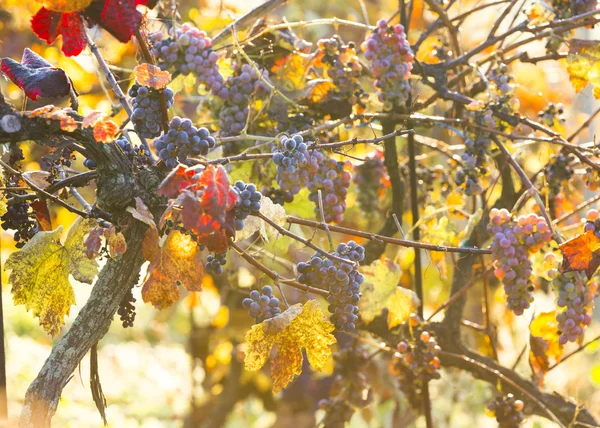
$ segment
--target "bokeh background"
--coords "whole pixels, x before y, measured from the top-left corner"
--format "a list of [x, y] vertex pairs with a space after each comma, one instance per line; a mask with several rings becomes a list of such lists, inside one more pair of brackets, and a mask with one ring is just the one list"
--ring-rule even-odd
[[[141, 303], [139, 287], [133, 290], [138, 302], [135, 326], [126, 330], [116, 321], [99, 346], [99, 370], [108, 405], [107, 413], [110, 428], [202, 426], [202, 408], [223, 393], [223, 385], [218, 382], [232, 370], [241, 370], [237, 346], [249, 324], [244, 310], [228, 310], [222, 290], [207, 275], [201, 295], [187, 295], [178, 304], [162, 312]], [[75, 58], [64, 58], [57, 45], [47, 46], [30, 31], [29, 20], [40, 5], [32, 0], [0, 0], [0, 57], [19, 58], [27, 46], [68, 73], [80, 95], [81, 114], [97, 109], [111, 114], [115, 102], [111, 100], [88, 51]], [[14, 307], [7, 283], [7, 273], [2, 270], [2, 295], [6, 337], [9, 415], [11, 423], [16, 423], [26, 389], [35, 377], [52, 348], [53, 341], [22, 306]], [[513, 69], [522, 110], [534, 114], [550, 101], [568, 104], [566, 128], [574, 130], [595, 106], [589, 90], [576, 96], [562, 66], [552, 60], [539, 66], [517, 65]], [[494, 426], [496, 422], [484, 415], [484, 405], [492, 396], [492, 388], [465, 373], [444, 370], [441, 380], [430, 384], [435, 416], [440, 426], [457, 427]], [[270, 379], [267, 371], [256, 373], [241, 373], [241, 385], [251, 385], [251, 394], [234, 404], [224, 422], [229, 427], [311, 426], [310, 417], [302, 420], [289, 400], [277, 407], [270, 396]], [[583, 402], [600, 419], [600, 350], [598, 342], [547, 374], [546, 389], [561, 391]], [[325, 17], [334, 17], [365, 22], [365, 9], [371, 23], [392, 15], [397, 6], [396, 2], [383, 0], [332, 0], [327, 2], [312, 0], [292, 1], [272, 15], [273, 19], [304, 20]], [[53, 423], [54, 427], [96, 427], [102, 424], [89, 391], [89, 362], [86, 358], [65, 389]], [[177, 4], [182, 21], [189, 21], [213, 35], [233, 19], [261, 2], [256, 0], [193, 1], [182, 0]], [[500, 362], [508, 367], [516, 360], [527, 340], [527, 319], [516, 319], [503, 310], [503, 296], [499, 290], [495, 296], [492, 317], [498, 327]], [[379, 397], [369, 410], [356, 412], [351, 427], [366, 427], [414, 425], [406, 403], [398, 407], [390, 397]], [[427, 313], [447, 298], [453, 265], [436, 259], [428, 260], [425, 274]], [[121, 44], [99, 30], [92, 30], [108, 63], [128, 70], [136, 64], [135, 43]], [[464, 46], [476, 46], [487, 34], [499, 10], [491, 7], [487, 12], [465, 22], [461, 36]], [[225, 278], [246, 290], [263, 279], [244, 267], [244, 263], [232, 257], [226, 268]], [[15, 106], [30, 109], [43, 104], [28, 102], [25, 106], [22, 92], [6, 79], [0, 77], [0, 90]], [[350, 201], [345, 223], [353, 227], [374, 230], [379, 219], [364, 218]], [[408, 40], [414, 41], [434, 17], [423, 11], [420, 0], [415, 3], [415, 19]], [[38, 170], [43, 149], [29, 142], [21, 144], [26, 157], [25, 170]], [[298, 35], [312, 41], [335, 34], [332, 25], [297, 29]], [[78, 284], [75, 289], [78, 304], [73, 307], [63, 329], [67, 330], [90, 293], [90, 285]], [[0, 231], [0, 261], [4, 262], [15, 249], [10, 232]], [[74, 214], [52, 207], [53, 224], [69, 226], [74, 220]], [[273, 254], [285, 257], [289, 252], [290, 242], [282, 237], [266, 248]], [[389, 256], [398, 256], [403, 270], [410, 271], [412, 252], [392, 248]], [[529, 169], [540, 168], [551, 153], [540, 149], [527, 160]], [[536, 312], [553, 309], [551, 297], [541, 293], [536, 298]], [[363, 30], [342, 28], [341, 34], [345, 40], [363, 41]], [[373, 378], [384, 384], [390, 382], [386, 366], [373, 367]], [[470, 297], [473, 321], [477, 321], [481, 296], [475, 290]], [[288, 393], [299, 402], [310, 391], [302, 390], [301, 379]], [[287, 211], [312, 217], [312, 208], [294, 204]], [[598, 335], [600, 319], [597, 315], [587, 334], [588, 338]], [[543, 419], [530, 418], [525, 426], [553, 426]], [[529, 375], [527, 359], [523, 357], [516, 369], [525, 376]], [[430, 40], [417, 55], [422, 61], [428, 61]], [[148, 21], [150, 28], [160, 28], [150, 11]], [[92, 187], [83, 191], [88, 200], [94, 200]], [[463, 11], [475, 3], [468, 0], [459, 4]], [[581, 138], [592, 139], [593, 125]], [[472, 346], [484, 349], [486, 344], [473, 340]], [[202, 354], [202, 365], [194, 356]], [[123, 120], [122, 112], [115, 119]], [[74, 165], [81, 167], [81, 158]]]

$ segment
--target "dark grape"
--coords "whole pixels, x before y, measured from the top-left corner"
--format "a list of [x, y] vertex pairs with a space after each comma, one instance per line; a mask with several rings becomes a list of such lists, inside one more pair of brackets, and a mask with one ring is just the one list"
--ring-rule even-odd
[[486, 407], [486, 413], [491, 417], [495, 417], [498, 423], [500, 428], [518, 428], [521, 424], [524, 418], [523, 410], [524, 408], [524, 402], [516, 399], [513, 394], [510, 393], [505, 396], [500, 396], [493, 401], [488, 403]]
[[239, 180], [233, 186], [234, 190], [238, 193], [239, 197], [234, 209], [235, 222], [236, 222], [235, 226], [236, 230], [243, 230], [243, 220], [247, 218], [251, 214], [256, 214], [260, 211], [262, 195], [257, 190], [255, 184], [247, 184], [240, 180]]
[[[133, 114], [131, 118], [135, 129], [141, 137], [152, 138], [159, 136], [161, 132], [162, 114], [159, 91], [153, 88], [139, 85], [136, 83], [130, 88], [129, 93]], [[166, 107], [170, 108], [174, 101], [172, 89], [167, 88], [163, 90], [166, 102]]]
[[208, 273], [215, 275], [221, 275], [223, 272], [223, 268], [222, 266], [226, 264], [227, 259], [226, 258], [226, 252], [222, 252], [224, 253], [219, 253], [209, 254], [206, 259], [205, 268]]
[[[365, 278], [358, 272], [356, 264], [336, 262], [317, 253], [307, 262], [302, 262], [297, 264], [298, 282], [308, 285], [329, 290], [328, 300], [329, 304], [330, 320], [338, 330], [353, 331], [358, 317], [358, 303], [361, 297], [360, 286]], [[364, 248], [353, 241], [346, 243], [339, 244], [336, 251], [331, 254], [354, 262], [361, 262], [366, 254]]]
[[197, 128], [193, 126], [190, 119], [184, 119], [174, 116], [169, 124], [169, 129], [167, 133], [162, 135], [154, 141], [154, 147], [160, 159], [164, 161], [169, 168], [174, 168], [179, 162], [183, 162], [190, 157], [199, 156], [206, 156], [210, 150], [215, 146], [215, 140], [206, 128]]
[[123, 298], [119, 305], [118, 311], [117, 312], [122, 322], [123, 328], [132, 327], [134, 322], [136, 314], [135, 309], [135, 305], [136, 299], [133, 297], [132, 290], [131, 289]]
[[242, 303], [243, 307], [247, 309], [250, 317], [254, 318], [256, 323], [260, 323], [267, 319], [273, 318], [281, 313], [281, 310], [279, 306], [279, 299], [273, 296], [273, 291], [272, 287], [267, 285], [263, 287], [260, 294], [256, 289], [252, 291], [249, 298], [245, 298]]

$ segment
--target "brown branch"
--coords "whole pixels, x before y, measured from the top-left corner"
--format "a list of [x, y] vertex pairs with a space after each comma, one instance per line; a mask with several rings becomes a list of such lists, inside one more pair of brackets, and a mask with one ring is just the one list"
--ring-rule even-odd
[[[477, 254], [491, 254], [491, 250], [480, 248], [458, 247], [451, 247], [412, 241], [403, 239], [398, 239], [372, 233], [360, 231], [344, 227], [332, 225], [327, 225], [330, 231], [364, 238], [369, 240], [387, 243], [404, 247], [416, 248], [431, 251], [468, 254], [472, 255]], [[292, 216], [287, 216], [287, 222], [294, 224], [298, 224], [318, 229], [325, 230], [322, 223]]]

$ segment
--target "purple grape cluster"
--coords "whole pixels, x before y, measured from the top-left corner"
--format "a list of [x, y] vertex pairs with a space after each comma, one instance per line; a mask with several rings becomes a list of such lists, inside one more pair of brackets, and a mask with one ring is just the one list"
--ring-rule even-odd
[[403, 105], [408, 100], [411, 88], [409, 81], [412, 69], [413, 53], [408, 42], [402, 25], [389, 26], [385, 18], [377, 21], [377, 27], [373, 33], [369, 34], [361, 47], [365, 54], [365, 58], [371, 63], [373, 74], [376, 79], [374, 83], [375, 88], [379, 90], [378, 98], [384, 105], [384, 110], [390, 110], [397, 106]]
[[[508, 70], [508, 66], [501, 62], [497, 67], [493, 68], [488, 75], [488, 78], [491, 83], [489, 90], [491, 97], [488, 104], [493, 105], [495, 112], [501, 112], [507, 115], [512, 115], [518, 112], [520, 103], [515, 94], [515, 87], [512, 76], [509, 75]], [[499, 122], [497, 127], [503, 132], [509, 125], [505, 122]]]
[[433, 333], [419, 315], [412, 313], [409, 317], [408, 322], [403, 325], [404, 339], [399, 342], [392, 359], [391, 370], [397, 377], [400, 388], [413, 408], [422, 409], [422, 392], [425, 382], [441, 378], [439, 370], [441, 365], [439, 357], [442, 350], [438, 344]]
[[498, 210], [494, 208], [490, 212], [490, 220], [487, 228], [493, 239], [491, 246], [495, 269], [495, 276], [503, 282], [505, 291], [507, 295], [507, 307], [517, 315], [522, 315], [524, 310], [528, 308], [533, 300], [533, 287], [531, 279], [532, 271], [532, 264], [529, 258], [529, 254], [539, 251], [543, 245], [551, 240], [551, 231], [543, 218], [533, 213], [516, 219], [505, 209]]
[[[307, 263], [302, 262], [297, 264], [298, 282], [319, 288], [329, 289], [328, 303], [328, 309], [331, 314], [330, 319], [334, 326], [341, 331], [354, 331], [359, 309], [357, 305], [361, 297], [360, 286], [365, 278], [358, 272], [356, 264], [333, 261], [316, 252]], [[340, 243], [337, 248], [332, 254], [353, 262], [361, 262], [365, 256], [365, 249], [352, 240], [347, 243]]]
[[269, 94], [270, 88], [262, 81], [268, 76], [264, 71], [260, 77], [253, 67], [248, 64], [245, 64], [238, 68], [234, 66], [235, 73], [227, 79], [225, 87], [220, 93], [220, 97], [224, 100], [224, 105], [219, 114], [220, 135], [224, 137], [228, 136], [239, 135], [246, 125], [249, 112], [249, 102], [251, 97], [260, 99]]
[[244, 308], [248, 309], [250, 317], [254, 318], [256, 323], [260, 323], [266, 320], [274, 317], [280, 314], [281, 310], [279, 306], [279, 299], [273, 296], [273, 291], [272, 287], [267, 285], [263, 287], [260, 294], [257, 290], [250, 291], [250, 297], [243, 300], [242, 304]]
[[145, 150], [143, 146], [139, 145], [133, 145], [126, 137], [121, 137], [114, 141], [123, 151], [132, 162], [134, 166], [138, 167], [147, 166], [151, 165], [150, 155], [147, 150]]
[[279, 146], [275, 147], [272, 159], [277, 167], [276, 181], [282, 191], [288, 194], [288, 199], [293, 200], [293, 196], [300, 192], [301, 188], [306, 186], [308, 182], [309, 172], [309, 162], [314, 161], [312, 170], [317, 171], [319, 162], [318, 155], [313, 159], [307, 148], [307, 144], [303, 142], [303, 137], [299, 135], [295, 135], [290, 138], [284, 136], [280, 139]]
[[538, 112], [538, 117], [540, 122], [545, 125], [549, 127], [554, 128], [565, 123], [564, 111], [564, 107], [562, 103], [555, 104], [551, 102], [549, 102], [546, 107]]
[[586, 215], [586, 222], [584, 226], [584, 232], [594, 231], [596, 235], [600, 238], [600, 213], [595, 209], [589, 209]]
[[319, 198], [318, 194], [319, 190], [321, 191], [324, 217], [325, 222], [341, 222], [343, 214], [346, 208], [346, 198], [351, 180], [351, 175], [348, 170], [351, 166], [350, 162], [337, 161], [325, 155], [316, 174], [311, 174], [308, 181], [309, 199], [316, 204], [315, 211], [316, 215], [320, 216]]
[[331, 38], [322, 39], [317, 42], [318, 50], [318, 55], [322, 64], [326, 66], [325, 76], [330, 78], [334, 86], [335, 93], [342, 98], [347, 100], [351, 105], [358, 104], [364, 105], [364, 98], [369, 97], [362, 89], [358, 80], [362, 73], [362, 66], [356, 53], [354, 42], [345, 45], [337, 34]]
[[205, 31], [200, 30], [189, 23], [185, 23], [179, 28], [172, 27], [169, 33], [169, 37], [165, 37], [164, 33], [156, 33], [151, 36], [150, 40], [153, 46], [153, 52], [158, 61], [158, 65], [164, 70], [171, 68], [184, 75], [193, 74], [199, 83], [204, 85], [207, 90], [218, 96], [222, 96], [221, 92], [224, 88], [224, 80], [219, 71], [217, 64], [219, 56], [212, 48], [212, 41]]
[[546, 184], [548, 185], [551, 195], [556, 196], [561, 192], [563, 185], [570, 180], [574, 173], [574, 170], [571, 165], [574, 161], [573, 157], [566, 154], [560, 153], [552, 156], [544, 168], [544, 173]]
[[168, 132], [154, 141], [154, 147], [160, 159], [164, 161], [168, 168], [174, 168], [180, 162], [185, 161], [188, 157], [201, 156], [206, 156], [210, 150], [215, 146], [215, 140], [206, 128], [196, 128], [190, 119], [174, 116], [170, 122]]
[[133, 297], [132, 290], [129, 291], [123, 298], [119, 305], [118, 311], [117, 312], [124, 328], [132, 327], [136, 316], [135, 305], [136, 299]]
[[14, 239], [16, 248], [22, 248], [39, 230], [39, 225], [34, 219], [34, 214], [30, 210], [30, 204], [25, 200], [19, 202], [8, 204], [6, 213], [0, 217], [1, 226], [3, 230], [14, 230], [13, 239]]
[[[131, 118], [135, 129], [141, 137], [152, 138], [159, 136], [161, 133], [162, 114], [159, 91], [153, 88], [134, 84], [129, 90], [129, 95], [131, 98], [131, 104], [133, 113]], [[163, 90], [166, 102], [166, 107], [170, 108], [174, 101], [172, 89], [167, 88]]]
[[358, 186], [357, 199], [361, 209], [367, 213], [374, 213], [379, 206], [379, 200], [385, 183], [389, 181], [389, 177], [384, 162], [383, 151], [377, 150], [368, 156], [363, 163], [357, 166], [353, 179], [354, 183]]
[[240, 180], [238, 180], [233, 187], [235, 191], [240, 195], [234, 208], [235, 224], [235, 230], [242, 230], [244, 226], [244, 220], [251, 214], [256, 214], [260, 211], [262, 195], [257, 189], [255, 185], [251, 183], [247, 184]]
[[226, 252], [222, 252], [224, 253], [219, 253], [209, 254], [206, 259], [205, 268], [208, 273], [215, 275], [221, 275], [223, 271], [223, 267], [226, 263]]
[[520, 427], [524, 417], [523, 411], [524, 407], [523, 401], [516, 399], [513, 394], [510, 393], [505, 396], [501, 396], [488, 403], [486, 407], [486, 414], [491, 417], [495, 417], [498, 423], [500, 428], [516, 428]]
[[[469, 133], [465, 140], [465, 151], [461, 157], [463, 163], [462, 167], [458, 169], [455, 180], [456, 185], [459, 186], [459, 191], [463, 191], [468, 196], [480, 194], [483, 190], [480, 178], [488, 173], [487, 166], [487, 157], [491, 144], [490, 136], [489, 132], [483, 131], [479, 131], [476, 133]], [[490, 109], [484, 109], [469, 113], [470, 120], [479, 125], [494, 129], [495, 123]]]
[[590, 314], [596, 289], [594, 290], [595, 283], [590, 287], [586, 286], [581, 279], [577, 277], [574, 273], [570, 272], [558, 275], [554, 280], [553, 284], [557, 298], [557, 306], [563, 310], [556, 315], [560, 335], [559, 339], [559, 343], [564, 345], [568, 342], [574, 342], [578, 340], [583, 333], [586, 326], [590, 324], [591, 320]]

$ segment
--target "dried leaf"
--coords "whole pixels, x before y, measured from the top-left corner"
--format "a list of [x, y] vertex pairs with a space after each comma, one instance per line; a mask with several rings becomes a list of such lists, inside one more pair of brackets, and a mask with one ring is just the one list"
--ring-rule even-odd
[[271, 364], [271, 375], [273, 379], [273, 393], [277, 393], [291, 382], [293, 378], [302, 372], [303, 355], [301, 350], [305, 350], [310, 364], [316, 370], [322, 370], [331, 356], [330, 346], [336, 342], [335, 338], [331, 333], [334, 329], [333, 324], [326, 320], [317, 302], [311, 299], [303, 305], [297, 304], [289, 308], [280, 315], [264, 322], [253, 326], [247, 333], [245, 339], [248, 347], [245, 359], [246, 370], [257, 371], [265, 364], [271, 353], [272, 347], [276, 348]]
[[148, 208], [144, 203], [141, 198], [135, 196], [136, 208], [128, 207], [127, 210], [134, 218], [150, 226], [151, 228], [156, 229], [156, 225], [153, 216], [150, 212]]
[[170, 72], [161, 70], [160, 68], [151, 64], [145, 63], [136, 66], [134, 69], [134, 73], [135, 79], [138, 84], [156, 89], [165, 89], [171, 80]]
[[109, 255], [113, 260], [119, 255], [125, 254], [127, 247], [126, 241], [124, 236], [121, 232], [117, 232], [115, 226], [111, 226], [111, 227], [104, 229], [103, 233], [109, 247]]
[[117, 124], [111, 120], [104, 121], [102, 120], [96, 122], [93, 129], [93, 134], [94, 138], [97, 142], [104, 143], [108, 143], [113, 142], [116, 136], [119, 132], [119, 128]]
[[25, 179], [30, 182], [34, 185], [41, 189], [45, 189], [50, 186], [49, 178], [52, 177], [50, 173], [46, 171], [27, 171], [22, 174]]
[[49, 210], [46, 201], [38, 199], [31, 203], [30, 205], [33, 210], [36, 219], [39, 225], [41, 231], [52, 231], [52, 224]]
[[[151, 262], [142, 289], [142, 295], [144, 302], [150, 302], [158, 309], [163, 309], [171, 305], [179, 299], [180, 294], [178, 285], [182, 285], [189, 291], [201, 291], [201, 284], [204, 273], [203, 263], [200, 257], [200, 251], [196, 242], [192, 240], [190, 236], [174, 230], [168, 236], [162, 247], [157, 250], [153, 244], [154, 249], [146, 249], [146, 244], [152, 245], [149, 241], [144, 240], [143, 255]], [[150, 235], [146, 234], [145, 238], [153, 240], [155, 229], [149, 229]]]
[[547, 373], [551, 365], [550, 360], [554, 364], [559, 362], [563, 353], [563, 346], [559, 343], [558, 326], [556, 319], [556, 311], [540, 313], [530, 324], [530, 345], [529, 362], [539, 386], [542, 386], [545, 374]]
[[578, 271], [582, 270], [586, 272], [587, 277], [591, 278], [594, 273], [600, 265], [600, 239], [596, 236], [595, 232], [591, 230], [559, 245], [559, 248], [563, 255], [563, 262], [561, 268], [561, 272]]
[[103, 234], [103, 228], [98, 226], [91, 229], [87, 237], [84, 241], [84, 245], [86, 248], [85, 253], [88, 258], [93, 259], [98, 257], [102, 245], [101, 238]]
[[107, 117], [106, 113], [102, 112], [103, 111], [94, 110], [85, 116], [82, 122], [82, 127], [84, 128], [93, 127], [97, 122], [102, 120], [106, 117]]
[[[275, 228], [266, 223], [258, 217], [254, 216], [249, 216], [244, 221], [244, 228], [240, 231], [236, 232], [236, 241], [241, 241], [253, 235], [257, 231], [259, 231], [264, 240], [268, 242], [269, 238], [277, 236], [278, 232]], [[287, 216], [284, 207], [278, 204], [274, 204], [270, 198], [263, 197], [261, 200], [261, 204], [260, 213], [282, 227], [288, 224], [286, 220]]]
[[97, 274], [98, 268], [97, 261], [88, 259], [85, 253], [86, 248], [83, 244], [83, 238], [96, 223], [94, 219], [85, 219], [79, 218], [72, 226], [63, 246], [60, 242], [60, 236], [62, 232], [62, 226], [51, 232], [39, 232], [20, 250], [10, 255], [4, 267], [12, 271], [9, 277], [9, 282], [12, 286], [13, 299], [15, 304], [24, 304], [27, 310], [33, 309], [33, 316], [39, 317], [40, 323], [49, 334], [54, 335], [58, 333], [64, 322], [64, 316], [69, 314], [71, 305], [75, 304], [75, 296], [69, 280], [70, 273], [76, 280], [87, 283], [91, 283]]

